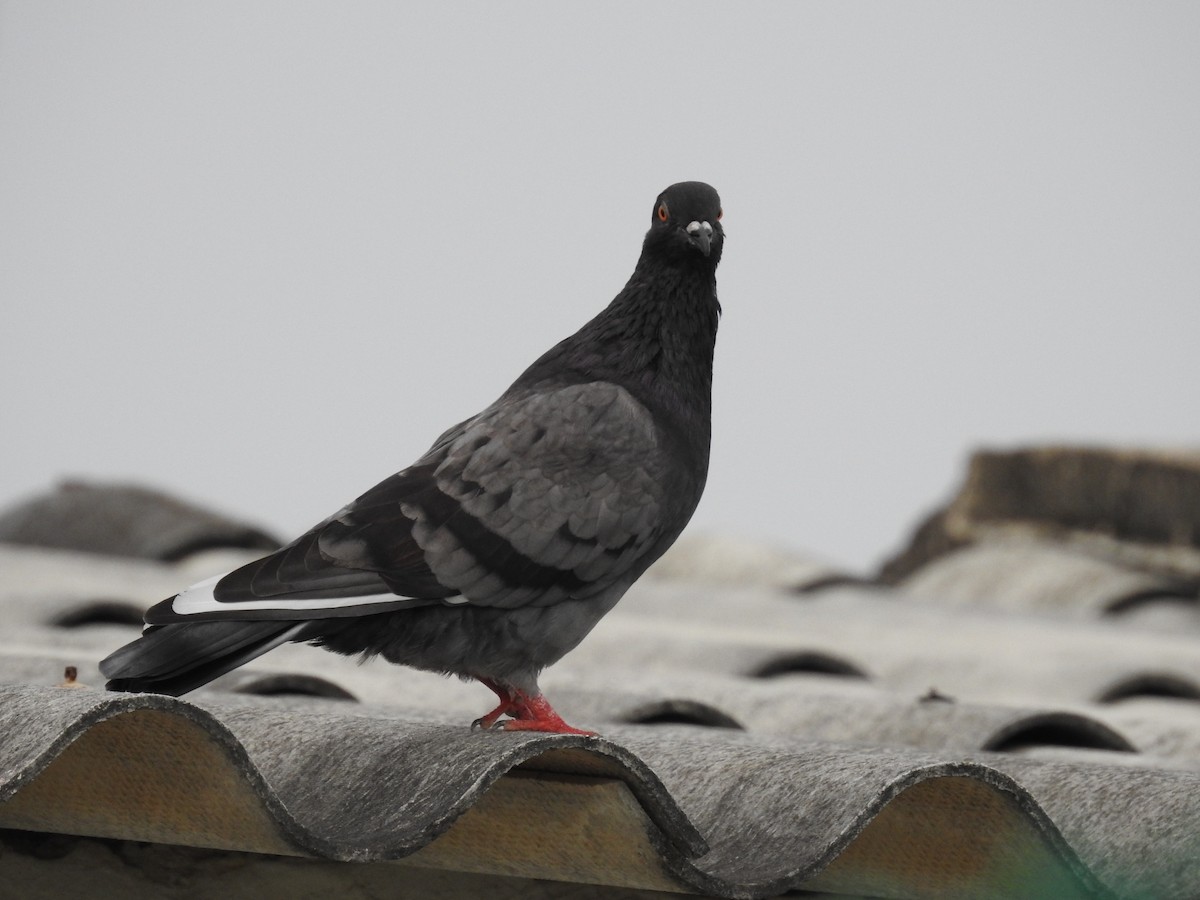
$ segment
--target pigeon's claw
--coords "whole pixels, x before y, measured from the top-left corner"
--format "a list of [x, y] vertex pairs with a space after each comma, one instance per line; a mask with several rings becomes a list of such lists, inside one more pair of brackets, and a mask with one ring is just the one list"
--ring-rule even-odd
[[496, 694], [500, 702], [495, 708], [485, 715], [473, 721], [471, 726], [471, 730], [492, 730], [496, 728], [499, 721], [504, 715], [517, 715], [516, 703], [513, 693], [506, 687], [491, 679], [479, 678], [478, 680]]
[[[489, 679], [478, 679], [497, 695], [501, 702], [496, 708], [472, 723], [472, 730], [527, 731], [588, 736], [597, 736], [596, 732], [575, 728], [564, 721], [540, 692], [531, 696], [521, 691], [509, 688]], [[502, 719], [506, 715], [513, 717], [508, 719]]]

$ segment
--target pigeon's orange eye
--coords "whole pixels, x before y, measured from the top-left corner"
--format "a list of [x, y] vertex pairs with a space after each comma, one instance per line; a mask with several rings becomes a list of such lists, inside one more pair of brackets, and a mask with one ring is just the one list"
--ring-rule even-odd
[[665, 222], [667, 221], [669, 216], [668, 209], [665, 203], [661, 203], [657, 209], [657, 216], [660, 221]]

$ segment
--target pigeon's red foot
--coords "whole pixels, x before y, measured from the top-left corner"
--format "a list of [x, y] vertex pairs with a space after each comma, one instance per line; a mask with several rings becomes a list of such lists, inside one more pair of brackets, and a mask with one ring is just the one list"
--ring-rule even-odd
[[[509, 689], [489, 680], [479, 679], [497, 695], [501, 702], [495, 709], [472, 723], [472, 729], [515, 731], [531, 731], [588, 736], [597, 736], [596, 732], [574, 728], [561, 718], [542, 694], [537, 694], [531, 697], [519, 691]], [[501, 720], [506, 714], [513, 718]]]
[[514, 718], [498, 722], [495, 727], [507, 731], [532, 731], [589, 736], [597, 736], [596, 732], [575, 728], [564, 721], [555, 711], [543, 695], [539, 694], [533, 697], [519, 697], [515, 703]]

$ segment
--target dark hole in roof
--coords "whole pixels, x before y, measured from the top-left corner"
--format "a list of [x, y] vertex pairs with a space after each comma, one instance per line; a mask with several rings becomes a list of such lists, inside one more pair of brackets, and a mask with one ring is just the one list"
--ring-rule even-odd
[[771, 678], [793, 674], [816, 674], [865, 679], [870, 677], [863, 669], [847, 660], [819, 651], [801, 651], [784, 654], [768, 660], [751, 672], [752, 677], [763, 678]]
[[91, 601], [59, 614], [50, 620], [50, 625], [65, 628], [76, 628], [97, 625], [130, 625], [139, 627], [143, 625], [143, 608], [130, 602], [111, 599], [100, 599]]
[[744, 730], [740, 723], [720, 710], [707, 704], [688, 700], [668, 699], [642, 705], [623, 717], [623, 721], [633, 724], [655, 725], [666, 724], [684, 724]]
[[918, 697], [918, 703], [949, 703], [951, 704], [956, 702], [955, 698], [940, 691], [935, 687], [930, 687], [925, 693]]
[[879, 582], [873, 578], [839, 573], [820, 577], [791, 587], [792, 593], [799, 594], [813, 594], [827, 589], [839, 587], [880, 588]]
[[1149, 672], [1136, 674], [1118, 681], [1101, 693], [1097, 698], [1098, 703], [1114, 703], [1124, 700], [1142, 697], [1155, 697], [1200, 700], [1200, 685], [1188, 678], [1170, 673]]
[[1003, 728], [990, 738], [981, 749], [986, 751], [1003, 752], [1014, 752], [1041, 746], [1047, 746], [1127, 752], [1136, 752], [1136, 748], [1120, 734], [1102, 723], [1079, 715], [1064, 713], [1030, 716]]
[[1195, 586], [1181, 584], [1176, 587], [1167, 587], [1144, 590], [1117, 599], [1104, 609], [1104, 615], [1118, 616], [1156, 604], [1188, 605], [1195, 606], [1200, 605], [1200, 597]]
[[358, 702], [355, 696], [338, 685], [323, 678], [307, 675], [285, 673], [259, 677], [239, 685], [233, 692], [261, 696], [304, 696], [353, 701]]

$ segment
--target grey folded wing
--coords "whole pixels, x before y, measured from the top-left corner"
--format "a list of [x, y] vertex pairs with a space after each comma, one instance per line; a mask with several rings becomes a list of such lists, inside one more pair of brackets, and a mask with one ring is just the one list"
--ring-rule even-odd
[[507, 397], [443, 435], [418, 463], [390, 477], [283, 550], [220, 579], [203, 614], [239, 615], [239, 602], [249, 615], [266, 615], [265, 600], [278, 609], [270, 615], [320, 617], [320, 597], [330, 598], [330, 615], [352, 614], [354, 594], [363, 594], [363, 613], [381, 609], [381, 594], [416, 602], [468, 603], [509, 608], [529, 604], [549, 605], [568, 596], [586, 597], [605, 589], [630, 571], [663, 531], [665, 462], [651, 415], [622, 388], [608, 383], [591, 383]]

